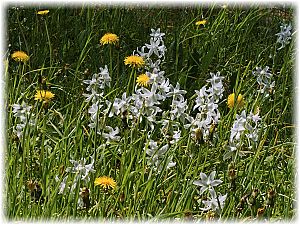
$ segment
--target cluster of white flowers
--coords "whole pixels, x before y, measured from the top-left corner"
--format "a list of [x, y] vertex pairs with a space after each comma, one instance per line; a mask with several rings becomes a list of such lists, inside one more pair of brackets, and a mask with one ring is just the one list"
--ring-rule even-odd
[[[166, 34], [160, 32], [160, 28], [156, 29], [158, 30], [152, 29], [151, 28], [151, 32], [150, 36], [151, 36], [150, 40], [150, 44], [145, 44], [142, 48], [141, 46], [141, 50], [137, 49], [137, 54], [144, 58], [148, 67], [148, 69], [155, 69], [160, 70], [159, 67], [161, 61], [160, 59], [164, 60], [166, 48], [164, 44], [163, 37]], [[151, 57], [153, 54], [153, 52], [156, 57], [157, 60], [153, 63], [153, 61], [151, 58]]]
[[[200, 91], [196, 91], [198, 96], [193, 110], [199, 110], [195, 118], [194, 118], [187, 113], [188, 107], [187, 101], [184, 96], [187, 91], [181, 90], [178, 82], [175, 87], [164, 76], [165, 72], [160, 70], [160, 66], [164, 59], [166, 48], [162, 37], [166, 34], [160, 32], [160, 29], [155, 30], [151, 28], [150, 43], [135, 51], [146, 60], [146, 75], [149, 77], [148, 88], [136, 86], [133, 94], [129, 96], [125, 93], [122, 94], [122, 98], [115, 98], [113, 102], [106, 100], [106, 109], [102, 109], [101, 113], [107, 113], [109, 117], [120, 116], [127, 121], [131, 120], [130, 126], [134, 126], [144, 120], [151, 130], [150, 133], [155, 130], [154, 124], [162, 124], [162, 133], [167, 141], [162, 149], [159, 148], [155, 145], [156, 141], [150, 139], [150, 145], [144, 145], [147, 150], [147, 155], [151, 157], [152, 163], [158, 167], [166, 150], [173, 144], [178, 142], [181, 135], [180, 122], [183, 124], [185, 129], [189, 129], [193, 135], [199, 129], [202, 131], [204, 138], [207, 138], [211, 126], [217, 124], [220, 117], [218, 109], [218, 104], [222, 97], [224, 89], [222, 82], [223, 78], [219, 72], [211, 74], [211, 78], [206, 81], [210, 84], [203, 87]], [[105, 86], [109, 86], [111, 80], [106, 66], [105, 69], [100, 68], [101, 74], [94, 74], [92, 80], [86, 80], [83, 82], [89, 86], [85, 89], [92, 94], [85, 94], [87, 101], [92, 101], [93, 105], [89, 109], [92, 122], [88, 125], [92, 128], [96, 127], [99, 111], [103, 106], [103, 90]], [[109, 126], [104, 127], [108, 132], [101, 131], [102, 136], [106, 139], [106, 143], [120, 140], [119, 131], [118, 127], [113, 128]], [[169, 110], [162, 110], [161, 104], [168, 99], [172, 99]], [[169, 160], [168, 165], [176, 165]]]
[[212, 210], [220, 214], [220, 213], [223, 208], [225, 204], [225, 201], [227, 197], [227, 194], [217, 196], [216, 192], [215, 192], [214, 188], [223, 182], [222, 180], [214, 180], [215, 175], [217, 171], [214, 171], [208, 176], [204, 173], [201, 172], [200, 175], [201, 180], [197, 180], [193, 182], [193, 184], [201, 187], [199, 195], [200, 194], [201, 195], [207, 190], [209, 191], [210, 195], [210, 197], [208, 197], [208, 200], [199, 200], [206, 206], [203, 208], [199, 208], [204, 211]]
[[[87, 184], [89, 181], [90, 180], [89, 175], [90, 172], [93, 173], [95, 172], [94, 167], [94, 161], [92, 157], [91, 158], [91, 162], [90, 164], [86, 164], [86, 159], [82, 159], [78, 161], [72, 160], [69, 161], [73, 164], [73, 167], [68, 167], [66, 170], [67, 173], [71, 173], [75, 174], [75, 178], [73, 179], [72, 186], [70, 187], [67, 182], [68, 178], [69, 175], [66, 175], [61, 182], [59, 186], [59, 193], [57, 194], [65, 194], [66, 191], [64, 190], [70, 190], [72, 194], [73, 191], [77, 186], [78, 181], [80, 180]], [[61, 180], [60, 179], [57, 175], [55, 178], [56, 182], [58, 182]]]
[[93, 75], [92, 80], [85, 80], [82, 82], [86, 84], [89, 86], [85, 89], [89, 92], [92, 92], [89, 94], [82, 94], [87, 98], [86, 100], [88, 103], [91, 99], [92, 101], [92, 103], [96, 103], [102, 100], [103, 95], [103, 91], [105, 87], [106, 86], [110, 87], [110, 83], [111, 79], [109, 75], [109, 72], [106, 64], [104, 69], [100, 67], [100, 73], [94, 74]]
[[35, 125], [34, 114], [31, 112], [32, 106], [27, 105], [25, 102], [22, 102], [22, 104], [13, 104], [13, 116], [19, 119], [19, 121], [14, 128], [13, 132], [16, 134], [19, 139], [21, 139], [23, 136], [24, 130], [26, 126], [27, 125], [32, 127]]
[[233, 157], [236, 152], [239, 156], [243, 156], [247, 153], [249, 153], [252, 151], [244, 151], [240, 150], [244, 142], [244, 137], [245, 137], [248, 144], [248, 149], [252, 149], [253, 147], [257, 145], [258, 139], [258, 134], [260, 126], [259, 121], [261, 121], [261, 119], [259, 115], [258, 114], [260, 113], [253, 114], [252, 112], [247, 116], [246, 117], [246, 112], [244, 109], [241, 114], [241, 115], [236, 114], [236, 119], [231, 129], [231, 132], [229, 146], [229, 152], [227, 152], [224, 156], [224, 160]]
[[291, 32], [292, 28], [291, 24], [287, 25], [288, 24], [284, 24], [280, 26], [280, 32], [275, 35], [278, 36], [277, 43], [281, 44], [280, 48], [277, 49], [279, 50], [283, 48], [290, 42], [292, 33]]
[[269, 67], [267, 66], [263, 69], [260, 67], [256, 67], [256, 71], [253, 71], [253, 75], [257, 77], [258, 78], [256, 78], [259, 85], [259, 92], [263, 94], [264, 94], [265, 97], [268, 97], [270, 92], [274, 89], [275, 85], [275, 81], [273, 81], [273, 74], [269, 72]]
[[107, 66], [106, 64], [104, 68], [100, 67], [100, 73], [94, 74], [93, 75], [92, 80], [84, 80], [83, 83], [88, 85], [88, 86], [85, 91], [91, 92], [87, 94], [87, 93], [83, 94], [86, 98], [87, 103], [88, 102], [92, 101], [92, 104], [87, 112], [91, 115], [90, 120], [91, 118], [91, 122], [89, 125], [90, 128], [95, 128], [97, 123], [100, 110], [103, 106], [104, 100], [103, 98], [105, 86], [110, 87], [110, 84], [111, 80]]
[[187, 115], [187, 119], [190, 123], [185, 125], [185, 129], [191, 127], [192, 134], [195, 138], [197, 132], [201, 132], [203, 136], [204, 140], [206, 140], [209, 134], [210, 127], [218, 123], [220, 117], [220, 113], [218, 109], [218, 104], [223, 96], [224, 88], [222, 82], [222, 80], [225, 78], [220, 75], [219, 71], [215, 74], [210, 72], [211, 78], [206, 81], [210, 83], [210, 87], [204, 86], [199, 90], [195, 90], [197, 96], [193, 110], [198, 110], [197, 114], [196, 114], [195, 118], [191, 117], [192, 116]]

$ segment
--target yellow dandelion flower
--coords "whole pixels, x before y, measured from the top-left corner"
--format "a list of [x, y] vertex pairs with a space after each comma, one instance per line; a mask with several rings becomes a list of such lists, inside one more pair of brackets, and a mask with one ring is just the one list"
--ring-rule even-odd
[[40, 101], [44, 101], [46, 103], [50, 101], [55, 95], [51, 92], [46, 90], [37, 90], [37, 91], [34, 97], [35, 97], [35, 100]]
[[104, 189], [110, 188], [114, 189], [116, 186], [116, 181], [115, 183], [114, 179], [111, 178], [106, 176], [101, 176], [103, 177], [96, 178], [94, 182], [95, 187], [96, 186], [100, 185], [101, 187], [106, 188]]
[[49, 10], [41, 10], [36, 13], [39, 15], [45, 15], [49, 13]]
[[201, 25], [205, 25], [207, 22], [207, 20], [200, 20], [202, 21], [198, 21], [194, 24], [198, 26]]
[[[230, 109], [232, 109], [234, 107], [235, 103], [235, 94], [233, 93], [229, 95], [228, 98], [227, 104]], [[243, 107], [244, 105], [244, 100], [242, 95], [240, 93], [237, 99], [237, 107], [238, 109]]]
[[103, 45], [108, 44], [115, 44], [119, 41], [119, 37], [115, 34], [111, 33], [107, 33], [100, 39], [100, 43]]
[[18, 61], [27, 62], [29, 59], [29, 57], [25, 52], [21, 51], [16, 51], [11, 55], [12, 59], [15, 59], [13, 60]]
[[139, 68], [144, 66], [145, 62], [143, 58], [139, 56], [133, 55], [131, 56], [126, 57], [124, 61], [125, 65], [129, 65], [131, 67]]
[[142, 74], [138, 76], [136, 81], [139, 86], [142, 86], [147, 87], [149, 82], [150, 78], [149, 76], [145, 74]]

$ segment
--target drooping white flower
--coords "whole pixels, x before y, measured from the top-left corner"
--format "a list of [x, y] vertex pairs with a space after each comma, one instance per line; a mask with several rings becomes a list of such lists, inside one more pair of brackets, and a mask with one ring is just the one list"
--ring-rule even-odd
[[[67, 176], [65, 176], [63, 180], [61, 182], [59, 186], [59, 190], [58, 194], [64, 194], [66, 189], [69, 189], [69, 187], [68, 187], [66, 182], [68, 178], [68, 174]], [[55, 178], [56, 182], [60, 181], [60, 180], [56, 174], [56, 177]]]
[[292, 34], [291, 32], [292, 28], [291, 24], [287, 25], [288, 24], [284, 24], [280, 26], [280, 32], [274, 35], [278, 36], [277, 43], [279, 43], [282, 45], [277, 49], [279, 50], [285, 47], [290, 42]]
[[273, 90], [275, 86], [275, 81], [273, 81], [273, 74], [269, 72], [269, 67], [267, 66], [263, 69], [260, 67], [256, 67], [256, 71], [253, 71], [253, 75], [257, 77], [257, 82], [259, 85], [259, 89], [258, 91], [263, 94], [267, 97], [269, 96], [269, 92]]
[[186, 94], [186, 91], [184, 90], [180, 90], [180, 85], [178, 82], [174, 88], [172, 84], [169, 85], [170, 89], [170, 90], [166, 95], [167, 97], [171, 97], [176, 98], [184, 94]]
[[171, 106], [171, 112], [170, 110], [171, 120], [178, 119], [184, 120], [186, 116], [185, 112], [187, 108], [187, 102], [182, 95], [177, 95], [177, 98], [173, 98]]
[[121, 137], [116, 135], [119, 134], [119, 128], [117, 127], [116, 126], [114, 130], [112, 127], [108, 126], [106, 126], [105, 130], [108, 131], [107, 133], [103, 132], [102, 135], [106, 140], [106, 143], [110, 143], [114, 141], [119, 141]]
[[73, 165], [73, 167], [69, 167], [66, 169], [66, 173], [67, 172], [75, 173], [76, 175], [75, 181], [76, 179], [80, 179], [86, 182], [87, 182], [90, 180], [89, 176], [88, 176], [90, 172], [93, 173], [95, 172], [94, 167], [94, 160], [91, 156], [91, 162], [90, 164], [86, 164], [86, 159], [82, 159], [78, 161], [74, 160], [70, 160], [70, 161]]
[[[230, 139], [228, 149], [229, 151], [224, 154], [223, 159], [225, 160], [232, 157], [236, 154], [242, 157], [249, 153], [251, 153], [251, 151], [246, 150], [242, 150], [241, 148], [246, 141], [248, 144], [247, 148], [250, 150], [252, 148], [257, 145], [259, 134], [260, 126], [259, 121], [261, 121], [261, 119], [257, 112], [255, 115], [251, 112], [247, 117], [245, 109], [244, 111], [243, 109], [241, 115], [236, 114], [236, 120], [235, 120], [231, 129]], [[244, 137], [246, 138], [241, 138]]]
[[14, 104], [12, 105], [13, 109], [13, 116], [17, 118], [17, 123], [15, 127], [14, 126], [13, 131], [17, 136], [20, 140], [23, 136], [26, 125], [29, 127], [33, 127], [35, 124], [34, 114], [31, 112], [32, 106], [27, 105], [27, 103], [23, 102], [21, 103], [23, 104]]
[[199, 208], [204, 211], [212, 210], [218, 212], [216, 213], [220, 213], [224, 207], [226, 198], [227, 198], [227, 194], [223, 195], [221, 195], [217, 196], [216, 191], [215, 193], [214, 189], [210, 189], [209, 191], [211, 195], [211, 197], [207, 200], [202, 200], [202, 202], [205, 206], [205, 208]]
[[175, 166], [177, 164], [173, 162], [172, 161], [172, 157], [167, 157], [166, 154], [169, 148], [169, 145], [167, 144], [161, 147], [158, 146], [157, 142], [154, 141], [150, 139], [150, 140], [147, 147], [146, 145], [144, 148], [146, 151], [147, 156], [148, 154], [149, 159], [149, 163], [155, 166], [158, 171], [160, 171], [163, 169], [164, 163], [165, 162], [167, 163], [166, 166], [167, 169]]
[[209, 82], [211, 86], [211, 87], [207, 89], [207, 93], [214, 98], [214, 102], [218, 103], [219, 101], [223, 96], [224, 89], [223, 87], [222, 80], [225, 78], [222, 76], [220, 76], [220, 72], [215, 73], [217, 74], [211, 73], [210, 72], [211, 78], [206, 81]]

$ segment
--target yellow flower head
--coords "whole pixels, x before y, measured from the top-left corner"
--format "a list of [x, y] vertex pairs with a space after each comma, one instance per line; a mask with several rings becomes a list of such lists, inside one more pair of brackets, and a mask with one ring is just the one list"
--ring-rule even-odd
[[144, 66], [145, 62], [143, 58], [139, 56], [133, 55], [131, 56], [126, 57], [124, 61], [125, 65], [129, 65], [131, 67], [139, 68]]
[[96, 186], [100, 185], [101, 187], [106, 188], [104, 189], [110, 188], [114, 189], [116, 187], [116, 183], [112, 178], [105, 176], [101, 176], [103, 177], [96, 178], [94, 182], [95, 187]]
[[36, 13], [39, 15], [45, 15], [49, 13], [49, 10], [41, 10]]
[[150, 80], [149, 76], [145, 74], [142, 74], [138, 76], [136, 81], [139, 86], [142, 86], [147, 87], [148, 85], [149, 80]]
[[119, 37], [115, 34], [110, 33], [106, 33], [100, 40], [100, 42], [102, 45], [109, 44], [115, 44], [119, 41]]
[[207, 22], [207, 20], [200, 20], [202, 21], [198, 21], [194, 24], [198, 26], [201, 25], [205, 25]]
[[29, 57], [25, 52], [21, 51], [16, 51], [11, 55], [12, 59], [15, 59], [13, 60], [18, 61], [27, 62], [29, 59]]
[[51, 92], [46, 90], [37, 90], [36, 94], [35, 95], [35, 100], [40, 101], [44, 101], [46, 103], [50, 101], [55, 95]]
[[[229, 95], [228, 98], [227, 104], [230, 109], [232, 109], [234, 107], [235, 103], [235, 94], [233, 93]], [[237, 100], [237, 108], [239, 109], [243, 107], [244, 105], [244, 100], [242, 95], [240, 94], [239, 93]]]

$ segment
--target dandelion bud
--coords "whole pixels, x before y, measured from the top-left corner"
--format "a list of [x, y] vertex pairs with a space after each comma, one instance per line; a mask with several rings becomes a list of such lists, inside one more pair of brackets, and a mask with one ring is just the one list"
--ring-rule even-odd
[[32, 199], [36, 202], [43, 202], [42, 191], [41, 187], [40, 186], [36, 181], [34, 182], [30, 181], [28, 185], [28, 189], [30, 185], [30, 188], [34, 188], [29, 190], [31, 190], [31, 195]]
[[211, 140], [213, 140], [213, 135], [216, 129], [216, 124], [214, 123], [210, 126], [209, 133], [209, 140], [213, 141]]
[[211, 210], [207, 212], [206, 215], [206, 220], [211, 221], [215, 219], [215, 215], [216, 215], [214, 211]]
[[82, 188], [80, 192], [80, 197], [81, 195], [84, 205], [84, 207], [87, 209], [89, 209], [90, 205], [89, 193], [89, 189], [85, 187], [83, 188]]
[[270, 189], [267, 194], [267, 196], [266, 205], [269, 207], [273, 207], [274, 205], [275, 195], [275, 193], [276, 195], [275, 190]]
[[125, 200], [125, 194], [123, 193], [121, 193], [119, 197], [120, 202], [124, 202]]
[[269, 199], [273, 199], [275, 196], [275, 190], [270, 189], [267, 194], [267, 198]]
[[196, 142], [200, 144], [203, 143], [204, 143], [203, 134], [200, 128], [198, 128], [195, 130], [195, 134], [194, 138]]
[[262, 216], [264, 214], [265, 210], [265, 209], [263, 206], [262, 208], [258, 208], [257, 211], [257, 216], [258, 218]]
[[248, 203], [250, 206], [254, 206], [256, 202], [256, 198], [258, 194], [258, 189], [256, 188], [254, 189], [253, 190], [249, 199], [248, 198]]
[[252, 193], [252, 197], [255, 198], [257, 197], [259, 191], [256, 187], [255, 189], [253, 189]]
[[240, 202], [237, 206], [236, 208], [236, 212], [239, 213], [241, 213], [244, 207], [244, 203]]
[[91, 73], [89, 69], [87, 69], [89, 68], [85, 69], [84, 74], [87, 78]]
[[228, 167], [228, 176], [230, 181], [232, 181], [236, 179], [236, 171], [235, 166], [233, 162], [231, 162]]
[[193, 215], [191, 211], [190, 210], [186, 210], [184, 213], [184, 215], [185, 219], [189, 221], [193, 220]]
[[28, 189], [32, 192], [34, 190], [35, 186], [35, 182], [31, 180], [29, 180], [28, 182], [27, 180], [27, 185]]

